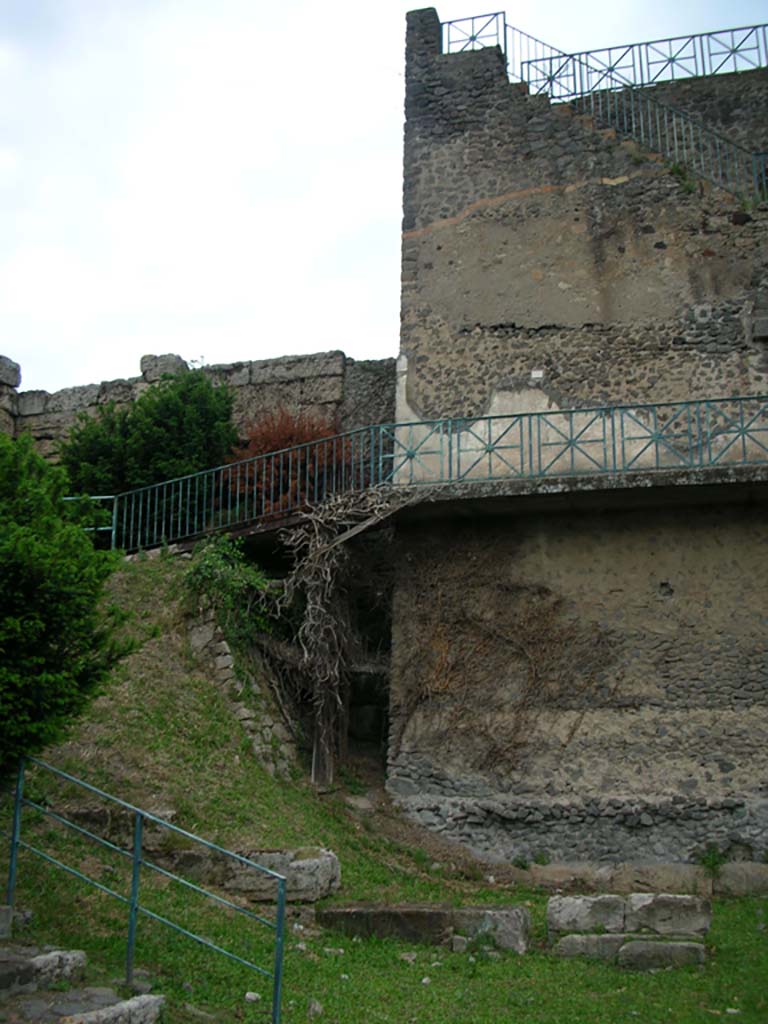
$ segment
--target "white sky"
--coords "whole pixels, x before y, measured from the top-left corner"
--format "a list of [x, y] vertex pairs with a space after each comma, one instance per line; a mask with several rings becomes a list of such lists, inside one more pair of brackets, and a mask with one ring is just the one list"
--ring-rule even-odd
[[[399, 323], [399, 244], [405, 11], [419, 5], [401, 0], [331, 0], [327, 2], [247, 0], [0, 0], [0, 352], [22, 364], [22, 389], [57, 388], [138, 374], [141, 354], [172, 352], [209, 364], [339, 348], [357, 359], [396, 355]], [[679, 0], [674, 3], [553, 0], [525, 0], [508, 9], [508, 22], [566, 51], [768, 21], [764, 0]], [[482, 13], [493, 6], [448, 0], [437, 8], [442, 21]]]

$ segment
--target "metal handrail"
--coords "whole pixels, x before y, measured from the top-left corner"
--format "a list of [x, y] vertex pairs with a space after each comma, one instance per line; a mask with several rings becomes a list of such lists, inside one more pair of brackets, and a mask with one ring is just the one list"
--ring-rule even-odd
[[[92, 503], [102, 503], [102, 507], [90, 510], [94, 512], [93, 525], [89, 526], [83, 526], [84, 531], [90, 533], [110, 533], [110, 547], [115, 548], [116, 516], [116, 495], [91, 495], [87, 497], [75, 496], [67, 496], [62, 499], [65, 503], [87, 502]], [[109, 523], [98, 523], [104, 513], [109, 513]], [[103, 503], [110, 503], [105, 509]], [[102, 516], [98, 516], [101, 511]]]
[[608, 88], [583, 94], [578, 100], [579, 109], [591, 115], [599, 127], [613, 128], [616, 132], [633, 139], [650, 150], [657, 152], [684, 172], [705, 179], [734, 194], [762, 196], [766, 191], [766, 155], [753, 152], [707, 126], [700, 119], [660, 102], [643, 90], [627, 87], [619, 89]]
[[[626, 86], [646, 87], [664, 81], [750, 70], [768, 66], [768, 23], [737, 28], [576, 52], [540, 56], [528, 59], [526, 80], [535, 92], [547, 91], [556, 99], [566, 99], [597, 89]], [[579, 92], [570, 91], [568, 83], [573, 80], [579, 80]], [[553, 68], [556, 57], [563, 58], [558, 69]]]
[[[164, 925], [192, 940], [272, 980], [271, 1024], [280, 1024], [285, 921], [286, 881], [283, 876], [255, 862], [185, 830], [151, 813], [107, 793], [88, 783], [33, 757], [21, 759], [16, 783], [6, 896], [7, 905], [14, 906], [18, 867], [18, 850], [24, 850], [86, 883], [128, 907], [128, 932], [126, 948], [126, 982], [132, 981], [138, 917], [142, 915]], [[142, 905], [140, 898], [141, 867], [147, 868], [275, 932], [275, 947], [272, 968], [268, 969], [241, 957]], [[151, 823], [267, 876], [275, 881], [276, 918], [273, 922], [146, 859], [142, 848], [144, 825]], [[31, 764], [131, 813], [133, 817], [133, 842], [130, 849], [123, 848], [96, 834], [24, 795], [26, 764]], [[69, 865], [22, 838], [22, 809], [29, 807], [61, 825], [130, 861], [132, 866], [130, 896], [126, 896]]]
[[218, 467], [116, 496], [116, 543], [129, 551], [200, 537], [215, 531], [285, 521], [293, 514], [332, 495], [379, 486], [417, 486], [500, 480], [574, 476], [589, 473], [608, 474], [768, 463], [768, 396], [747, 396], [709, 400], [602, 407], [478, 417], [378, 424]]
[[[567, 54], [508, 24], [504, 11], [443, 23], [443, 48], [445, 53], [496, 45], [502, 46], [511, 79], [525, 82], [534, 93], [547, 93], [553, 99], [563, 101], [581, 100], [581, 106], [600, 119], [600, 123], [632, 138], [694, 174], [738, 195], [743, 194], [764, 198], [768, 192], [767, 154], [752, 151], [709, 128], [702, 120], [638, 90], [665, 80], [759, 68], [768, 65], [768, 25], [764, 24]], [[618, 99], [603, 94], [617, 91], [624, 93]]]
[[504, 10], [489, 14], [469, 17], [442, 22], [442, 52], [447, 54], [464, 52], [492, 46], [499, 46], [506, 59], [509, 76], [517, 81], [523, 81], [524, 66], [533, 60], [566, 55], [564, 52], [533, 36], [509, 24]]

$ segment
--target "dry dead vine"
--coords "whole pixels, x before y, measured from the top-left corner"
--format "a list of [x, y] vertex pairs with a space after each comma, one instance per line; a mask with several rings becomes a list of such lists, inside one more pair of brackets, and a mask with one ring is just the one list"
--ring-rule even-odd
[[348, 541], [377, 526], [408, 505], [434, 499], [434, 489], [375, 487], [365, 490], [334, 495], [317, 505], [304, 508], [299, 514], [299, 524], [281, 532], [280, 539], [290, 555], [292, 565], [277, 602], [278, 611], [284, 614], [291, 608], [301, 608], [301, 618], [294, 637], [301, 653], [301, 666], [304, 678], [310, 681], [314, 720], [312, 779], [316, 784], [332, 784], [335, 764], [347, 708], [349, 680], [348, 672], [353, 641], [348, 602], [344, 598], [349, 562]]

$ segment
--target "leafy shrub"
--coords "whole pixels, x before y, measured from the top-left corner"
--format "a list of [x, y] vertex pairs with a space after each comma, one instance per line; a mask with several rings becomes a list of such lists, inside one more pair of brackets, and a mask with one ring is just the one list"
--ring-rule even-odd
[[[336, 437], [339, 433], [338, 422], [333, 418], [305, 412], [295, 413], [278, 406], [249, 427], [245, 441], [233, 451], [230, 461], [257, 460], [230, 477], [230, 495], [251, 502], [256, 514], [267, 515], [318, 502], [329, 493], [342, 489], [351, 472], [351, 447], [348, 439]], [[267, 459], [256, 458], [283, 452]]]
[[270, 582], [257, 566], [248, 562], [243, 552], [242, 541], [219, 535], [200, 543], [196, 548], [191, 566], [185, 575], [185, 586], [198, 603], [206, 603], [212, 607], [222, 628], [233, 642], [249, 646], [255, 633], [269, 631], [269, 624], [264, 609], [264, 595]]
[[28, 436], [15, 441], [0, 433], [0, 677], [0, 775], [9, 771], [21, 754], [32, 753], [60, 737], [70, 720], [81, 710], [124, 650], [114, 641], [109, 614], [102, 614], [99, 604], [104, 582], [116, 563], [111, 553], [97, 551], [76, 519], [80, 510], [63, 502], [67, 479], [60, 469], [50, 466], [36, 453]]
[[73, 492], [91, 494], [115, 494], [181, 476], [224, 463], [237, 437], [231, 422], [232, 398], [226, 387], [215, 388], [202, 370], [192, 370], [162, 381], [145, 392], [131, 407], [119, 409], [112, 404], [106, 406], [93, 418], [83, 413], [61, 448], [61, 460], [68, 473]]

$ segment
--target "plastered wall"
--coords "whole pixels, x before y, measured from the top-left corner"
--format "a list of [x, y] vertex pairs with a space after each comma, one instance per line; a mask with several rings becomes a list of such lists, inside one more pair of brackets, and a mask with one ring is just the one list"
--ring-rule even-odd
[[551, 859], [692, 859], [714, 841], [736, 856], [761, 856], [768, 848], [768, 538], [764, 506], [724, 506], [524, 515], [400, 529], [394, 611], [389, 789], [418, 820], [495, 858], [531, 857], [542, 851]]

